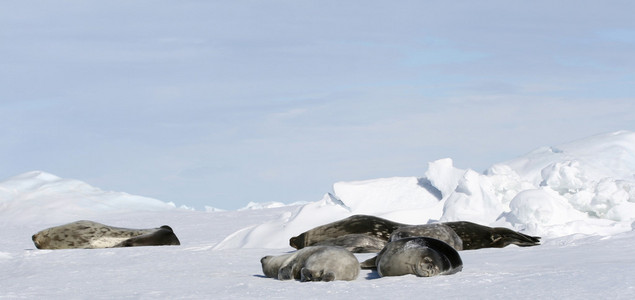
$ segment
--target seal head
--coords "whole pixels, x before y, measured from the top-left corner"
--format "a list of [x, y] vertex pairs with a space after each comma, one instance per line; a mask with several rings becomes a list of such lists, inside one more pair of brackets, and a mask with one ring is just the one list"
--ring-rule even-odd
[[448, 275], [456, 273], [462, 270], [462, 261], [458, 253], [454, 248], [440, 240], [424, 237], [411, 237], [389, 242], [383, 250], [375, 257], [376, 268], [380, 276], [399, 276], [409, 274], [413, 274], [420, 277], [429, 277], [439, 275]]

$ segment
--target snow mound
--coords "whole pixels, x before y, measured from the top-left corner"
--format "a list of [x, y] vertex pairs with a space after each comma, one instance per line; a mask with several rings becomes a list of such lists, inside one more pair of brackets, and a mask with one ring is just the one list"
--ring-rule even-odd
[[249, 227], [240, 230], [230, 235], [217, 245], [214, 249], [243, 248], [282, 248], [289, 246], [289, 237], [296, 235], [302, 232], [317, 226], [344, 218], [350, 215], [350, 210], [343, 206], [341, 202], [330, 194], [326, 194], [322, 200], [315, 202], [309, 203], [300, 207], [294, 212], [285, 212], [277, 219], [262, 224]]
[[306, 202], [297, 202], [289, 204], [287, 204], [280, 202], [274, 201], [270, 201], [272, 202], [257, 203], [259, 202], [249, 202], [245, 207], [238, 209], [239, 211], [246, 210], [257, 210], [262, 209], [279, 208], [283, 207], [301, 205], [306, 204]]
[[105, 191], [91, 186], [84, 182], [71, 179], [64, 179], [42, 171], [32, 171], [12, 177], [0, 183], [0, 223], [36, 223], [43, 224], [67, 222], [96, 217], [104, 214], [137, 211], [156, 211], [177, 209], [173, 203], [166, 203], [155, 199], [118, 192]]
[[[215, 249], [250, 247], [287, 248], [289, 238], [316, 226], [357, 214], [370, 214], [407, 224], [421, 224], [440, 221], [467, 220], [490, 226], [502, 226], [549, 238], [561, 237], [572, 234], [595, 235], [613, 235], [632, 230], [635, 226], [635, 133], [626, 130], [592, 137], [553, 147], [542, 147], [516, 159], [495, 164], [482, 173], [454, 167], [450, 157], [430, 162], [423, 177], [398, 177], [349, 182], [338, 182], [333, 185], [333, 193], [327, 193], [322, 200], [308, 203], [283, 204], [278, 202], [250, 203], [240, 211], [249, 211], [287, 207], [282, 214], [272, 220], [241, 229], [225, 238]], [[33, 171], [16, 176], [0, 182], [0, 224], [56, 224], [85, 219], [97, 219], [102, 215], [147, 211], [188, 210], [159, 200], [117, 192], [104, 191], [77, 180], [65, 179], [40, 171]], [[206, 206], [206, 211], [213, 212], [219, 210]]]
[[422, 224], [438, 221], [465, 220], [491, 226], [502, 226], [549, 238], [560, 237], [573, 234], [602, 235], [612, 235], [631, 230], [635, 227], [635, 133], [626, 130], [596, 136], [553, 147], [543, 147], [518, 158], [493, 165], [482, 174], [470, 169], [466, 170], [455, 168], [449, 158], [439, 160], [429, 163], [423, 178], [399, 177], [350, 182], [339, 182], [334, 184], [334, 194], [328, 194], [320, 201], [302, 206], [294, 213], [288, 213], [277, 220], [243, 229], [226, 238], [215, 248], [254, 247], [287, 248], [289, 238], [316, 226], [357, 214], [370, 214], [403, 223]]

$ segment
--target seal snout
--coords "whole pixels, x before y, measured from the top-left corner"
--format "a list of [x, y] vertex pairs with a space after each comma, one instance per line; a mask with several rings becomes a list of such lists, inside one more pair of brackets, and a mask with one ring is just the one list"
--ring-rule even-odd
[[33, 241], [35, 246], [37, 247], [35, 248], [41, 249], [39, 241], [37, 239], [37, 234], [33, 234], [35, 235], [32, 235], [32, 241]]

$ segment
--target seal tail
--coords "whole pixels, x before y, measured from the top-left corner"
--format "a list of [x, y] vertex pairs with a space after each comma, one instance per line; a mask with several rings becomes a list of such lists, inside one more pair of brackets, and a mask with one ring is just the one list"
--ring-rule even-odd
[[363, 269], [376, 269], [376, 262], [377, 256], [375, 256], [360, 263], [360, 268]]
[[[540, 237], [527, 235], [517, 232], [511, 230], [507, 230], [504, 232], [500, 233], [496, 239], [500, 240], [504, 245], [513, 244], [522, 247], [526, 247], [538, 245], [540, 244]], [[494, 243], [496, 244], [497, 242], [495, 239]]]

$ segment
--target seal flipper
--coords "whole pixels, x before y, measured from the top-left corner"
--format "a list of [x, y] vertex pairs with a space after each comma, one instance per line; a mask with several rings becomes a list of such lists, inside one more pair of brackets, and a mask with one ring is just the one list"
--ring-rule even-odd
[[301, 276], [300, 281], [303, 282], [314, 281], [315, 278], [313, 272], [310, 270], [306, 268], [302, 268], [301, 271]]
[[310, 270], [307, 268], [302, 268], [301, 271], [301, 279], [300, 277], [301, 282], [318, 281], [324, 281], [326, 282], [335, 280], [335, 273], [333, 272], [315, 271]]
[[177, 245], [180, 245], [180, 242], [170, 226], [164, 225], [159, 228], [156, 231], [136, 236], [127, 239], [113, 246], [114, 247], [124, 247], [147, 246]]
[[336, 279], [335, 276], [336, 275], [332, 272], [326, 272], [322, 277], [322, 281], [328, 282], [333, 281]]
[[376, 262], [377, 256], [368, 259], [361, 263], [360, 264], [361, 269], [376, 269]]
[[279, 269], [278, 274], [278, 279], [281, 280], [289, 280], [293, 278], [292, 270], [293, 266], [294, 265], [288, 265]]
[[510, 244], [514, 244], [521, 247], [526, 247], [538, 245], [540, 244], [540, 237], [531, 236], [527, 235], [505, 228], [494, 228], [496, 233], [492, 236], [492, 245], [497, 246], [504, 247]]
[[458, 221], [456, 222], [450, 222], [442, 223], [453, 229], [457, 235], [461, 238], [463, 245], [463, 250], [469, 250], [485, 248], [501, 248], [513, 244], [524, 247], [539, 245], [540, 241], [540, 237], [535, 237], [523, 234], [504, 227], [490, 227], [466, 221]]

